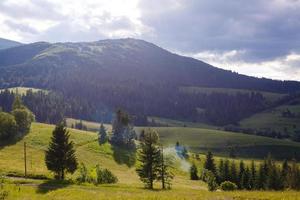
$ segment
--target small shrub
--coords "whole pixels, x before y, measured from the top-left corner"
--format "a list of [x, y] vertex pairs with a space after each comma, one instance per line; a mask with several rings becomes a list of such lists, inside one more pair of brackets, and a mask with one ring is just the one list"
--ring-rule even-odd
[[85, 182], [89, 182], [89, 176], [88, 171], [85, 165], [83, 164], [85, 163], [81, 163], [79, 169], [79, 176], [77, 177], [77, 181], [81, 183]]
[[224, 181], [220, 186], [223, 191], [233, 191], [237, 189], [237, 185], [235, 183], [228, 181]]
[[96, 169], [96, 179], [95, 184], [112, 184], [117, 182], [118, 180], [116, 176], [110, 171], [107, 169], [101, 169], [97, 164]]
[[218, 186], [215, 175], [214, 176], [213, 172], [209, 171], [206, 173], [206, 181], [208, 185], [208, 189], [209, 191], [213, 191], [217, 190]]

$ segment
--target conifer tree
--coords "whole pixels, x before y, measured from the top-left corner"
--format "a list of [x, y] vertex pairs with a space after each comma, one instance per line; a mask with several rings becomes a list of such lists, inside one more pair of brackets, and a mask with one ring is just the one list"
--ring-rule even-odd
[[236, 166], [236, 163], [233, 161], [232, 160], [230, 167], [230, 181], [237, 184], [238, 186], [238, 174]]
[[287, 160], [285, 159], [282, 165], [281, 173], [281, 177], [283, 184], [283, 188], [285, 189], [289, 187], [289, 182], [288, 178], [290, 177], [288, 177], [290, 170], [290, 168]]
[[291, 189], [298, 190], [300, 189], [300, 173], [299, 168], [295, 159], [292, 160], [291, 169], [289, 174], [289, 178], [288, 178], [290, 183], [289, 184]]
[[161, 145], [160, 154], [160, 161], [158, 169], [158, 175], [157, 180], [159, 180], [161, 181], [162, 189], [171, 189], [171, 183], [173, 179], [174, 176], [171, 170], [173, 163], [171, 157], [166, 157], [163, 152], [163, 148]]
[[204, 169], [206, 169], [210, 171], [216, 176], [217, 174], [216, 170], [216, 166], [214, 160], [212, 152], [209, 151], [206, 156], [206, 159], [204, 165]]
[[159, 175], [159, 171], [161, 160], [161, 155], [158, 144], [159, 138], [159, 137], [156, 131], [152, 130], [148, 129], [150, 130], [145, 131], [144, 138], [140, 145], [140, 149], [138, 153], [138, 159], [140, 163], [140, 167], [139, 165], [136, 170], [139, 176], [141, 181], [145, 183], [146, 188], [153, 189], [153, 182], [157, 179]]
[[229, 181], [230, 177], [230, 170], [229, 161], [227, 158], [224, 163], [224, 181]]
[[100, 126], [99, 134], [98, 138], [99, 144], [103, 144], [107, 142], [108, 138], [106, 130], [102, 122]]
[[199, 179], [197, 166], [196, 166], [194, 162], [190, 168], [190, 179], [193, 180], [198, 180]]
[[241, 160], [239, 165], [239, 169], [238, 182], [238, 188], [241, 189], [243, 188], [243, 184], [244, 180], [242, 180], [243, 175], [245, 171], [245, 166], [243, 161]]
[[75, 150], [73, 146], [73, 142], [70, 142], [69, 139], [70, 136], [68, 132], [62, 123], [56, 126], [53, 132], [49, 146], [45, 153], [45, 162], [48, 169], [49, 170], [54, 172], [55, 174], [55, 178], [61, 180], [65, 179], [65, 173], [74, 173], [77, 168], [78, 163], [75, 154]]
[[250, 185], [251, 189], [254, 189], [255, 188], [256, 176], [256, 167], [254, 162], [252, 159], [251, 166], [251, 170]]
[[218, 182], [221, 183], [225, 181], [224, 172], [224, 162], [222, 158], [219, 162], [218, 171]]

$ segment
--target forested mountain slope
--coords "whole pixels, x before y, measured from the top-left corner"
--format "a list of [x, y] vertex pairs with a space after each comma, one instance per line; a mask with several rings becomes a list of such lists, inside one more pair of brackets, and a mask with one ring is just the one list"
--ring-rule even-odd
[[72, 116], [88, 119], [99, 120], [100, 113], [109, 113], [117, 107], [122, 107], [134, 115], [151, 116], [156, 116], [193, 121], [206, 121], [210, 123], [221, 125], [237, 122], [241, 119], [266, 108], [268, 103], [262, 94], [258, 92], [230, 94], [221, 94], [216, 92], [209, 94], [194, 94], [182, 92], [180, 87], [210, 87], [243, 89], [259, 91], [266, 91], [276, 93], [292, 93], [300, 90], [300, 83], [293, 81], [276, 81], [268, 79], [261, 79], [242, 75], [214, 67], [198, 60], [173, 54], [153, 44], [141, 40], [131, 39], [120, 39], [116, 40], [103, 40], [95, 42], [67, 43], [49, 43], [41, 42], [0, 50], [0, 88], [19, 86], [50, 89], [59, 92], [65, 97], [75, 99], [81, 104], [93, 108], [94, 113], [83, 114], [79, 116]]

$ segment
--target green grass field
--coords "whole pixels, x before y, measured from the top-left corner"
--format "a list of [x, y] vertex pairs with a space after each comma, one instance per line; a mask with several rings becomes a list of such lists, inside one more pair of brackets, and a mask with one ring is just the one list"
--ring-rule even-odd
[[259, 113], [256, 114], [248, 118], [243, 120], [240, 122], [240, 126], [244, 128], [266, 129], [268, 129], [282, 132], [286, 132], [290, 134], [294, 133], [296, 130], [300, 130], [300, 118], [290, 118], [284, 117], [281, 115], [282, 111], [286, 111], [288, 108], [291, 112], [295, 113], [300, 114], [300, 104], [295, 104], [297, 105], [284, 105]]
[[[270, 138], [266, 137], [223, 131], [215, 129], [183, 127], [151, 127], [158, 131], [162, 143], [166, 146], [174, 146], [177, 141], [184, 145], [193, 152], [204, 153], [210, 150], [216, 154], [222, 156], [229, 156], [229, 147], [234, 147], [238, 157], [247, 158], [257, 158], [261, 159], [265, 157], [270, 153], [275, 157], [279, 159], [291, 158], [298, 152], [300, 152], [300, 143], [284, 140]], [[100, 124], [95, 122], [89, 122], [83, 120], [82, 123], [87, 126], [88, 130], [95, 131], [99, 131]], [[79, 120], [67, 118], [67, 124], [69, 128], [75, 121], [79, 122]], [[137, 134], [143, 129], [150, 127], [136, 127]], [[109, 132], [111, 131], [111, 124], [105, 124], [105, 125]]]
[[261, 91], [250, 90], [242, 89], [224, 88], [218, 88], [200, 87], [181, 87], [178, 89], [182, 92], [187, 93], [201, 93], [210, 94], [214, 92], [219, 93], [233, 94], [232, 95], [239, 93], [248, 93], [246, 94], [253, 92], [260, 92], [268, 101], [273, 102], [281, 98], [287, 94], [284, 94], [276, 93]]
[[[92, 167], [98, 164], [102, 167], [110, 169], [118, 177], [119, 181], [117, 184], [96, 186], [88, 184], [79, 185], [75, 184], [63, 184], [47, 180], [38, 180], [14, 178], [7, 178], [3, 189], [9, 192], [8, 200], [13, 200], [17, 199], [24, 200], [42, 200], [59, 199], [70, 200], [78, 199], [82, 200], [97, 199], [228, 199], [297, 199], [300, 193], [292, 191], [280, 192], [241, 191], [231, 192], [208, 192], [205, 183], [198, 181], [190, 181], [187, 172], [180, 169], [176, 163], [175, 178], [173, 182], [173, 189], [169, 191], [163, 191], [159, 190], [149, 191], [144, 189], [135, 172], [135, 163], [130, 161], [134, 155], [122, 149], [117, 149], [108, 144], [99, 146], [96, 140], [98, 135], [93, 132], [81, 131], [73, 129], [69, 129], [71, 137], [69, 138], [74, 142], [76, 149], [76, 154], [79, 162], [84, 162], [88, 167]], [[45, 175], [51, 179], [52, 175], [46, 168], [44, 161], [44, 150], [47, 148], [54, 126], [40, 123], [33, 123], [29, 134], [25, 136], [22, 140], [12, 144], [0, 147], [0, 167], [1, 173], [5, 174], [10, 173], [23, 174], [23, 143], [27, 142], [27, 157], [28, 173], [32, 175]], [[183, 128], [158, 128], [162, 141], [166, 144], [171, 144], [180, 136], [183, 129], [188, 137], [191, 134], [202, 135], [201, 144], [220, 145], [225, 144], [220, 140], [216, 141], [217, 133], [213, 132], [209, 133], [201, 134], [202, 129], [196, 129], [188, 128], [189, 132]], [[77, 173], [73, 175], [67, 175], [68, 179], [76, 179]], [[247, 139], [236, 137], [237, 142], [245, 142]], [[201, 161], [196, 161], [199, 166], [203, 165], [203, 155], [201, 155]], [[194, 144], [191, 139], [186, 138], [192, 144]], [[173, 139], [166, 140], [166, 136]], [[174, 132], [175, 137], [170, 134]], [[228, 136], [224, 133], [223, 137]], [[264, 141], [262, 139], [258, 143]], [[268, 141], [272, 144], [274, 142]]]
[[152, 122], [156, 123], [161, 126], [170, 127], [187, 127], [200, 128], [213, 129], [217, 129], [218, 127], [212, 125], [201, 123], [186, 122], [177, 120], [170, 119], [158, 117], [148, 117], [148, 122]]
[[[195, 128], [173, 127], [155, 127], [159, 134], [162, 142], [165, 146], [174, 145], [178, 141], [183, 145], [187, 146], [191, 151], [201, 153], [206, 152], [209, 150], [213, 151], [216, 155], [229, 156], [229, 147], [231, 146], [236, 149], [236, 153], [238, 157], [249, 158], [264, 158], [270, 153], [275, 157], [279, 159], [292, 158], [295, 154], [295, 152], [300, 152], [300, 143], [264, 137], [224, 131], [207, 129]], [[141, 130], [140, 126], [137, 130]]]

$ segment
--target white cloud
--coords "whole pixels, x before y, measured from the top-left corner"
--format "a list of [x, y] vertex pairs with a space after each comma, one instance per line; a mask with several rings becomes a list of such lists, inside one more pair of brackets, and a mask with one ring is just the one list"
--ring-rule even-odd
[[246, 50], [239, 51], [237, 50], [233, 50], [231, 51], [223, 52], [205, 51], [197, 53], [189, 53], [184, 55], [190, 56], [208, 63], [214, 66], [224, 69], [229, 70], [243, 74], [258, 77], [262, 77], [283, 80], [299, 80], [300, 76], [300, 54], [295, 53], [291, 53], [286, 56], [274, 59], [275, 60], [270, 60], [259, 62], [246, 62], [241, 59], [246, 52]]

